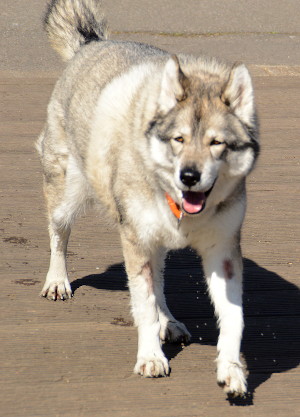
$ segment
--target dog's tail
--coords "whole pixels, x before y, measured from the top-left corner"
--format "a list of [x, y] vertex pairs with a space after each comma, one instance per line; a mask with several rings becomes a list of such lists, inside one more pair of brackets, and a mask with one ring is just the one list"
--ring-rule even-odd
[[99, 0], [51, 0], [48, 5], [44, 20], [44, 27], [48, 35], [50, 41], [53, 47], [63, 58], [66, 61], [72, 58], [82, 45], [86, 44], [92, 41], [97, 41], [106, 40], [108, 36], [108, 29], [107, 22], [102, 12]]

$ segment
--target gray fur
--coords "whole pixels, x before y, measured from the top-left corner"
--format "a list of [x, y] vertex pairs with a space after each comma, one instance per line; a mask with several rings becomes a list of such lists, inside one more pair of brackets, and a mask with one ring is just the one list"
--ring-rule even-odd
[[71, 59], [81, 46], [92, 41], [105, 40], [108, 36], [108, 31], [107, 22], [99, 6], [100, 2], [96, 0], [66, 0], [62, 2], [61, 0], [51, 0], [48, 5], [44, 20], [44, 27], [54, 48], [60, 53], [65, 60]]
[[[54, 89], [48, 108], [48, 118], [37, 144], [44, 172], [44, 186], [48, 209], [51, 250], [51, 263], [42, 294], [49, 299], [68, 299], [72, 294], [67, 275], [65, 258], [71, 225], [86, 205], [92, 201], [100, 201], [119, 228], [132, 299], [132, 312], [139, 331], [139, 350], [135, 372], [150, 377], [169, 374], [168, 363], [160, 347], [160, 340], [188, 340], [190, 336], [184, 325], [176, 321], [167, 308], [163, 293], [163, 261], [167, 250], [193, 246], [201, 255], [210, 293], [219, 321], [220, 331], [217, 379], [228, 394], [242, 395], [247, 388], [239, 359], [239, 349], [243, 326], [242, 311], [242, 266], [239, 237], [246, 206], [246, 177], [253, 168], [259, 152], [257, 118], [250, 75], [242, 64], [230, 65], [212, 58], [183, 55], [174, 56], [153, 46], [131, 42], [118, 42], [107, 40], [107, 23], [96, 0], [52, 0], [45, 17], [45, 27], [52, 44], [69, 63]], [[166, 194], [170, 196], [181, 213], [179, 221], [168, 205]], [[189, 177], [196, 171], [197, 179]]]

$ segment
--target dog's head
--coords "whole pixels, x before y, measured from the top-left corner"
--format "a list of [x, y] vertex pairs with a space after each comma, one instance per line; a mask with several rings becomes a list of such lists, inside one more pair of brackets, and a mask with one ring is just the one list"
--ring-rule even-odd
[[203, 210], [209, 195], [217, 184], [223, 181], [235, 183], [237, 179], [246, 177], [253, 167], [259, 151], [257, 119], [255, 109], [252, 83], [247, 68], [242, 64], [236, 64], [231, 69], [214, 61], [205, 64], [182, 57], [180, 64], [177, 57], [173, 56], [166, 63], [163, 71], [155, 118], [150, 122], [147, 134], [150, 142], [151, 156], [163, 187], [171, 194], [187, 214], [197, 214]]

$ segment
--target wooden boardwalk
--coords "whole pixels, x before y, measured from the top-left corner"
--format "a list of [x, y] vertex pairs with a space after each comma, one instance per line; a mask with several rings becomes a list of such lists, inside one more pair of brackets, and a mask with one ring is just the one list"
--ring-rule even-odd
[[137, 336], [129, 313], [129, 300], [118, 235], [99, 213], [90, 212], [76, 224], [70, 243], [68, 261], [75, 298], [66, 302], [49, 302], [38, 297], [48, 267], [49, 253], [42, 187], [41, 169], [33, 145], [45, 119], [46, 107], [54, 82], [53, 78], [27, 78], [0, 78], [1, 165], [0, 182], [1, 276], [0, 308], [1, 366], [0, 415], [4, 417], [62, 417], [128, 416], [179, 417], [231, 415], [296, 417], [300, 415], [300, 370], [299, 366], [300, 344], [299, 244], [300, 168], [300, 77], [267, 76], [254, 78], [261, 123], [262, 154], [257, 168], [249, 180], [249, 199], [247, 219], [243, 231], [243, 252], [245, 260], [245, 327], [242, 349], [249, 371], [249, 393], [247, 398], [230, 403], [215, 383], [215, 359], [217, 333], [213, 311], [208, 299], [200, 268], [200, 260], [189, 250], [170, 255], [168, 261], [166, 291], [169, 304], [175, 316], [185, 322], [193, 336], [190, 346], [165, 345], [172, 369], [171, 377], [154, 380], [141, 378], [132, 374], [136, 353]]

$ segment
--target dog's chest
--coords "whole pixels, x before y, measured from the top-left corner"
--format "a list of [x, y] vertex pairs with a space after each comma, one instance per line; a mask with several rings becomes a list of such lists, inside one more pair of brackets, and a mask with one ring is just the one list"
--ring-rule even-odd
[[143, 206], [137, 201], [131, 205], [129, 216], [130, 217], [140, 241], [147, 246], [162, 246], [169, 250], [183, 248], [192, 244], [196, 239], [199, 243], [204, 235], [208, 238], [210, 233], [206, 222], [199, 219], [191, 219], [183, 218], [181, 221], [176, 218], [165, 201], [160, 199]]

